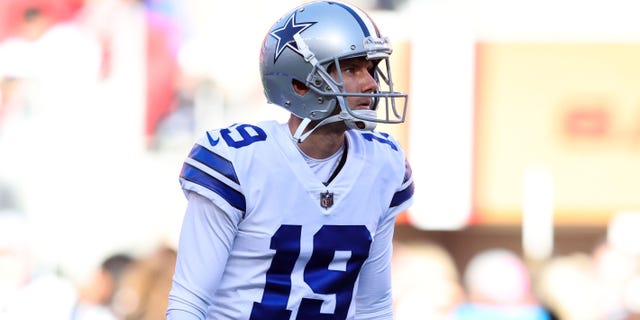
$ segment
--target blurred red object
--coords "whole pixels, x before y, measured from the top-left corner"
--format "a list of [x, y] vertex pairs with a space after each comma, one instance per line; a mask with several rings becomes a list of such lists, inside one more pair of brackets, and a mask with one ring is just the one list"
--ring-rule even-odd
[[57, 22], [73, 18], [78, 11], [84, 6], [85, 0], [0, 0], [0, 42], [8, 37], [14, 35], [18, 30], [22, 21], [23, 13], [30, 8], [38, 8], [46, 15]]

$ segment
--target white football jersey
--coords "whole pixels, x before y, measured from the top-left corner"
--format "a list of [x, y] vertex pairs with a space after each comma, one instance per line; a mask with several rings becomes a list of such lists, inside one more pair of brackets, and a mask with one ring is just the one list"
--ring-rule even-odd
[[[232, 240], [216, 252], [217, 263], [209, 265], [203, 251], [186, 248], [182, 236], [170, 304], [201, 305], [204, 300], [208, 304], [207, 319], [267, 319], [271, 320], [314, 319], [353, 319], [361, 311], [378, 306], [391, 309], [390, 285], [388, 281], [393, 225], [397, 214], [408, 207], [412, 200], [413, 184], [410, 168], [398, 143], [392, 136], [374, 131], [347, 130], [347, 152], [344, 165], [335, 178], [326, 185], [312, 171], [295, 145], [287, 126], [272, 120], [257, 125], [237, 124], [227, 128], [209, 131], [196, 144], [185, 161], [180, 178], [181, 185], [187, 195], [193, 192], [211, 201], [219, 209], [215, 214], [226, 215], [224, 221], [232, 221]], [[220, 236], [194, 231], [195, 235], [185, 235], [192, 246], [215, 246]], [[192, 272], [211, 272], [212, 285], [202, 284]], [[384, 238], [377, 243], [379, 233], [384, 233]], [[183, 225], [182, 234], [189, 233]]]

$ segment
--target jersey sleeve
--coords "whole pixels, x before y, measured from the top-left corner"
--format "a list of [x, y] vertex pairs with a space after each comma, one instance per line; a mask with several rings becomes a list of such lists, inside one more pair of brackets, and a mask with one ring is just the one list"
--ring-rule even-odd
[[391, 186], [394, 192], [386, 212], [381, 216], [374, 234], [369, 257], [363, 267], [360, 274], [356, 296], [356, 319], [393, 319], [393, 309], [391, 275], [392, 243], [396, 216], [412, 204], [414, 192], [414, 185], [411, 167], [397, 141], [392, 136], [382, 133], [378, 133], [386, 139], [377, 140], [389, 144], [390, 148], [381, 148], [389, 153], [383, 158], [388, 159], [387, 167], [393, 170], [394, 182]]
[[225, 212], [208, 199], [191, 191], [187, 196], [188, 202], [184, 218], [178, 246], [178, 253], [172, 285], [169, 295], [169, 299], [167, 311], [167, 319], [172, 320], [195, 319], [205, 319], [206, 311], [213, 298], [213, 294], [216, 290], [223, 273], [233, 242], [239, 220], [237, 216], [225, 214]]
[[389, 205], [389, 214], [393, 214], [394, 216], [409, 208], [413, 202], [413, 194], [414, 190], [413, 177], [410, 164], [399, 142], [393, 136], [383, 132], [377, 132], [382, 138], [367, 138], [370, 139], [374, 139], [387, 144], [392, 148], [383, 148], [391, 154], [384, 158], [389, 159], [388, 167], [392, 168], [395, 182], [392, 186], [392, 189], [395, 184], [395, 191]]
[[185, 193], [194, 192], [208, 199], [214, 203], [224, 211], [238, 215], [243, 215], [246, 209], [246, 201], [244, 196], [241, 191], [241, 188], [235, 165], [233, 161], [234, 150], [230, 148], [224, 143], [218, 143], [220, 140], [220, 135], [218, 130], [206, 132], [206, 136], [197, 141], [184, 161], [179, 180], [182, 188]]
[[404, 172], [403, 179], [401, 184], [395, 193], [390, 204], [390, 208], [393, 214], [397, 214], [406, 209], [413, 203], [414, 188], [414, 184], [411, 167], [408, 160], [404, 157]]
[[369, 319], [374, 320], [393, 320], [393, 315], [391, 274], [392, 240], [395, 223], [395, 215], [389, 212], [383, 218], [380, 222], [376, 232], [373, 236], [373, 240], [369, 257], [363, 267], [359, 276], [358, 287], [356, 295], [356, 319], [361, 320]]

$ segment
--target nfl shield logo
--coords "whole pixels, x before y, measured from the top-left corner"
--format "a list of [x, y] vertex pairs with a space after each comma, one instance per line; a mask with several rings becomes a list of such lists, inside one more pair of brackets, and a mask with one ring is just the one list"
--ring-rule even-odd
[[329, 191], [325, 191], [327, 192], [321, 193], [320, 198], [320, 204], [322, 208], [327, 209], [332, 206], [334, 202], [333, 199], [333, 193], [330, 193]]

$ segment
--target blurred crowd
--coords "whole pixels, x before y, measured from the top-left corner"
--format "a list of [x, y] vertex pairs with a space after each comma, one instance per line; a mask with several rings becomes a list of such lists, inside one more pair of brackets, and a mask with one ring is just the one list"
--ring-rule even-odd
[[394, 297], [398, 320], [413, 319], [454, 320], [556, 320], [631, 320], [640, 319], [640, 234], [640, 212], [621, 212], [614, 216], [608, 224], [606, 238], [594, 244], [592, 252], [579, 252], [563, 255], [555, 255], [543, 261], [531, 261], [511, 250], [498, 247], [476, 252], [462, 269], [455, 264], [451, 254], [437, 243], [406, 241], [396, 243], [394, 263]]
[[[172, 244], [179, 225], [183, 200], [177, 181], [181, 160], [192, 141], [192, 134], [195, 130], [195, 99], [208, 106], [214, 117], [218, 117], [211, 81], [184, 71], [178, 57], [188, 25], [181, 20], [181, 1], [165, 0], [0, 0], [0, 190], [0, 208], [7, 208], [25, 215], [35, 230], [35, 250], [43, 263], [61, 269], [74, 278], [82, 277], [107, 253], [126, 247], [141, 252], [162, 241]], [[211, 118], [202, 116], [203, 123]]]
[[13, 320], [53, 319], [76, 320], [141, 320], [162, 319], [167, 306], [167, 299], [173, 273], [176, 256], [176, 250], [168, 245], [159, 245], [152, 250], [144, 252], [115, 252], [108, 255], [85, 277], [74, 278], [60, 270], [42, 264], [32, 247], [33, 233], [32, 227], [26, 216], [10, 210], [0, 210], [0, 319]]
[[[163, 319], [176, 254], [173, 241], [160, 241], [173, 230], [158, 229], [168, 224], [160, 219], [170, 215], [180, 219], [180, 202], [173, 202], [163, 192], [181, 197], [177, 182], [178, 166], [172, 163], [160, 168], [152, 153], [170, 144], [165, 131], [173, 130], [173, 138], [190, 133], [194, 124], [178, 117], [193, 105], [191, 90], [200, 83], [199, 79], [189, 82], [178, 66], [178, 53], [183, 27], [174, 1], [96, 0], [0, 0], [0, 320], [39, 319], [99, 320], [120, 319]], [[148, 186], [169, 185], [177, 188], [165, 190]], [[165, 173], [171, 184], [157, 181]], [[151, 197], [165, 198], [167, 202], [151, 201]], [[125, 183], [131, 177], [139, 183]]]
[[[74, 116], [88, 122], [99, 119], [107, 106], [118, 111], [129, 111], [129, 118], [140, 123], [122, 122], [137, 127], [129, 134], [142, 137], [145, 147], [154, 147], [157, 132], [170, 115], [177, 111], [184, 103], [197, 80], [189, 79], [183, 67], [179, 65], [179, 56], [188, 24], [182, 20], [180, 2], [169, 0], [27, 0], [23, 1], [1, 0], [0, 8], [0, 128], [23, 118], [41, 115], [64, 117]], [[99, 97], [113, 99], [103, 106]]]

